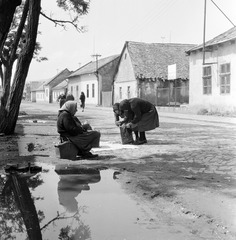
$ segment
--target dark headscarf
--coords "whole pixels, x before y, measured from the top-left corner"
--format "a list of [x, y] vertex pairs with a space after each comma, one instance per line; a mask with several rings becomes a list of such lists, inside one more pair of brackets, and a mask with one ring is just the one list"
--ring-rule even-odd
[[119, 112], [119, 103], [115, 103], [113, 106], [113, 111], [115, 112], [117, 109]]
[[119, 108], [121, 111], [125, 111], [126, 110], [131, 111], [131, 108], [130, 103], [128, 99], [125, 99], [121, 101], [119, 107]]
[[66, 98], [66, 101], [70, 101], [68, 100], [74, 101], [74, 96], [72, 94], [68, 94]]

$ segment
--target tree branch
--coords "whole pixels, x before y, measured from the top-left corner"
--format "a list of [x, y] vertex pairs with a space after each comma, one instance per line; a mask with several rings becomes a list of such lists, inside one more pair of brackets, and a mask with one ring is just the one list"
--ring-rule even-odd
[[48, 16], [41, 11], [40, 14], [44, 17], [52, 22], [56, 25], [58, 25], [64, 28], [65, 29], [66, 29], [65, 24], [69, 24], [73, 25], [78, 32], [83, 33], [85, 31], [84, 27], [78, 27], [78, 26], [75, 22], [77, 21], [78, 17], [74, 18], [72, 21], [68, 20], [60, 20], [54, 19]]
[[79, 215], [79, 210], [78, 210], [71, 216], [67, 216], [69, 217], [63, 216], [61, 216], [65, 214], [65, 212], [60, 214], [58, 213], [60, 212], [57, 212], [57, 216], [52, 219], [42, 227], [41, 228], [40, 230], [42, 230], [47, 227], [53, 222], [57, 220], [66, 219], [74, 218], [76, 215]]

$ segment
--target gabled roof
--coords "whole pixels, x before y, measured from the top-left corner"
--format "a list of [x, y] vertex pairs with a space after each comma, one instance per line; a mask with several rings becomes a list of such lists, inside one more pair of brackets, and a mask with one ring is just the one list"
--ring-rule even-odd
[[65, 79], [64, 81], [52, 88], [54, 90], [58, 90], [66, 88], [68, 83]]
[[[226, 42], [233, 40], [235, 40], [236, 38], [236, 27], [234, 27], [221, 34], [210, 40], [206, 42], [205, 43], [205, 47], [209, 47], [215, 45]], [[185, 52], [189, 53], [193, 51], [198, 50], [203, 48], [203, 44], [201, 44], [197, 46], [192, 48]]]
[[96, 62], [97, 61], [92, 61], [79, 68], [79, 69], [73, 72], [68, 78], [81, 75], [88, 74], [96, 73], [97, 69], [97, 63], [98, 65], [98, 71], [107, 64], [119, 57], [119, 55], [113, 55], [108, 57], [100, 59]]
[[30, 82], [30, 85], [31, 91], [36, 91], [36, 89], [37, 89], [42, 85], [43, 85], [45, 81], [48, 81], [46, 80], [40, 80], [38, 81], [34, 81]]
[[51, 78], [43, 84], [45, 85], [43, 86], [46, 86], [50, 84], [55, 80], [59, 83], [69, 76], [71, 73], [66, 67], [65, 69], [58, 73], [58, 74]]
[[158, 78], [167, 79], [168, 71], [168, 65], [177, 64], [177, 78], [189, 78], [189, 74], [188, 70], [189, 62], [185, 52], [190, 48], [194, 46], [193, 44], [159, 43], [152, 43], [130, 42], [126, 42], [123, 51], [127, 47], [128, 51], [130, 55], [136, 78], [157, 79]]
[[39, 84], [37, 88], [35, 88], [32, 90], [30, 91], [44, 91], [44, 88], [45, 82], [41, 82], [41, 84]]

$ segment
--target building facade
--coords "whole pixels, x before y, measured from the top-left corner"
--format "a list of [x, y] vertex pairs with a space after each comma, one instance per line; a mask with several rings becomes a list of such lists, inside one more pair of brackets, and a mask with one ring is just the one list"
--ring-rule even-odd
[[106, 106], [112, 106], [112, 89], [114, 78], [115, 73], [119, 59], [119, 55], [112, 56], [100, 59], [99, 60], [90, 62], [80, 68], [71, 74], [68, 78], [69, 82], [68, 83], [68, 90], [75, 98], [78, 102], [81, 92], [84, 92], [86, 99], [86, 103], [89, 104], [99, 105]]
[[193, 107], [201, 109], [206, 109], [209, 111], [216, 111], [220, 112], [229, 111], [236, 111], [236, 100], [235, 102], [236, 91], [236, 27], [234, 27], [212, 39], [206, 42], [203, 51], [203, 45], [200, 45], [187, 51], [190, 61], [190, 80], [189, 93], [190, 97], [189, 102], [190, 107]]
[[[124, 99], [135, 97], [139, 97], [147, 100], [156, 105], [162, 104], [166, 105], [171, 103], [174, 101], [177, 102], [176, 91], [177, 83], [185, 88], [188, 87], [189, 73], [189, 61], [185, 51], [194, 46], [195, 45], [189, 44], [159, 43], [126, 42], [123, 48], [117, 70], [114, 83], [114, 102], [119, 102]], [[178, 93], [179, 99], [186, 101], [186, 97], [180, 96], [185, 92], [179, 89]], [[172, 91], [174, 100], [169, 96]], [[173, 72], [171, 73], [169, 69]]]

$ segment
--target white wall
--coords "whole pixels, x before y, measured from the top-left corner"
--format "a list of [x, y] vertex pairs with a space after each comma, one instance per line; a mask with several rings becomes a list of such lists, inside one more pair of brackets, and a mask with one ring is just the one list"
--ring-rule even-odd
[[[220, 111], [225, 110], [236, 110], [236, 102], [235, 98], [236, 94], [236, 44], [231, 44], [227, 43], [214, 50], [213, 52], [206, 52], [205, 63], [215, 63], [209, 65], [212, 66], [212, 94], [207, 95], [203, 94], [203, 81], [202, 77], [203, 67], [203, 56], [202, 52], [191, 53], [190, 58], [190, 72], [189, 95], [189, 104], [191, 107], [195, 106], [201, 108], [206, 108], [212, 110], [216, 110]], [[230, 63], [231, 68], [230, 87], [230, 94], [220, 94], [220, 78], [219, 76], [220, 64]]]
[[[130, 98], [137, 97], [138, 95], [137, 89], [137, 85], [136, 81], [128, 81], [126, 82], [122, 82], [114, 83], [114, 103], [116, 102], [120, 102], [121, 100]], [[128, 95], [128, 86], [130, 90], [129, 97]], [[121, 97], [120, 94], [120, 87], [121, 89]]]
[[52, 94], [53, 96], [53, 102], [57, 102], [57, 100], [59, 96], [60, 95], [65, 93], [64, 89], [59, 89], [57, 90], [53, 90]]
[[50, 89], [50, 87], [49, 86], [45, 86], [44, 89], [45, 93], [45, 97], [44, 98], [45, 102], [49, 103]]
[[[137, 87], [137, 80], [135, 79], [134, 72], [131, 60], [128, 52], [127, 49], [125, 49], [122, 56], [117, 74], [116, 73], [114, 84], [114, 103], [116, 102], [120, 102], [121, 100], [138, 96]], [[128, 96], [128, 92], [127, 90], [129, 86], [130, 88], [130, 96]], [[122, 96], [120, 96], [120, 87], [122, 90]]]
[[[73, 95], [78, 102], [80, 102], [79, 98], [82, 91], [84, 92], [86, 98], [85, 100], [85, 104], [93, 104], [97, 105], [98, 103], [98, 85], [96, 76], [93, 74], [88, 74], [76, 77], [69, 79], [68, 86], [68, 91], [73, 94]], [[94, 83], [94, 97], [92, 94], [92, 87]], [[77, 94], [77, 86], [78, 88], [78, 97]], [[88, 89], [88, 93], [87, 92], [87, 85], [89, 90]], [[89, 96], [87, 95], [88, 94], [89, 94]]]
[[40, 91], [36, 91], [36, 102], [44, 102], [45, 100], [45, 94], [44, 90]]

